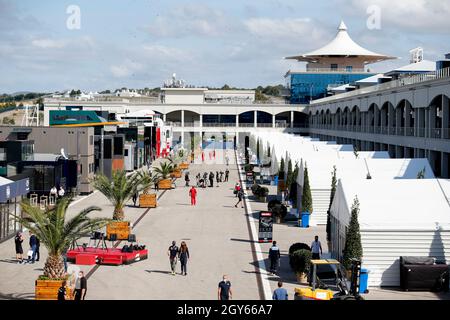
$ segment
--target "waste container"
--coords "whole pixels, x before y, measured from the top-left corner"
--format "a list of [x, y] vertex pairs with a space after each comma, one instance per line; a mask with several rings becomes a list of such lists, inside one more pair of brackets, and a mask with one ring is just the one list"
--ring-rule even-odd
[[303, 228], [307, 228], [309, 227], [309, 223], [310, 213], [308, 212], [302, 212], [301, 215], [301, 227]]
[[273, 185], [276, 186], [278, 185], [278, 176], [276, 176], [278, 175], [274, 176]]
[[368, 275], [369, 271], [368, 269], [364, 269], [362, 268], [360, 272], [359, 290], [360, 294], [365, 294], [369, 293], [368, 286]]

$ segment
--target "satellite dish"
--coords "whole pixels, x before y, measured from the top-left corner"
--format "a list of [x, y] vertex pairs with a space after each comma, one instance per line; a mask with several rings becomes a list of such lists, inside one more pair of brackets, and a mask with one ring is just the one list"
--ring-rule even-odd
[[66, 160], [68, 160], [68, 157], [65, 155], [64, 148], [61, 148], [61, 156]]

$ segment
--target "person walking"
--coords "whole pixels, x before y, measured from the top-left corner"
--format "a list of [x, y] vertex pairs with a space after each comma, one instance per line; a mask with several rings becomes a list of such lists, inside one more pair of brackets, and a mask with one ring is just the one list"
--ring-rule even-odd
[[186, 172], [185, 175], [185, 186], [188, 187], [189, 187], [190, 180], [189, 176], [189, 172]]
[[222, 171], [220, 171], [220, 177], [219, 181], [222, 183], [223, 182], [223, 178], [224, 172]]
[[189, 250], [185, 241], [182, 241], [181, 244], [178, 257], [180, 261], [181, 267], [181, 275], [187, 276], [187, 263], [190, 258]]
[[134, 204], [134, 207], [136, 207], [136, 203], [138, 198], [138, 192], [135, 192], [133, 195], [132, 200]]
[[241, 208], [244, 208], [243, 201], [244, 195], [244, 191], [241, 189], [240, 188], [237, 194], [238, 200], [238, 201], [235, 206], [237, 209], [238, 204], [241, 204]]
[[220, 181], [220, 176], [218, 171], [216, 171], [216, 183], [218, 184]]
[[83, 271], [79, 271], [75, 286], [75, 300], [79, 301], [80, 300], [85, 300], [86, 293], [87, 289], [87, 280], [85, 276]]
[[312, 259], [315, 260], [319, 260], [321, 255], [322, 254], [323, 254], [321, 243], [319, 240], [319, 237], [316, 235], [314, 240], [311, 245]]
[[22, 231], [21, 233], [20, 231], [16, 233], [15, 240], [15, 248], [16, 254], [17, 264], [22, 264], [24, 263], [23, 258], [23, 249], [22, 244], [24, 239], [23, 236]]
[[232, 295], [231, 282], [227, 279], [227, 275], [223, 275], [223, 279], [218, 285], [218, 300], [230, 300], [232, 299]]
[[225, 172], [225, 180], [223, 181], [228, 182], [229, 176], [229, 172], [228, 167]]
[[239, 183], [236, 183], [234, 191], [235, 196], [238, 197], [238, 194], [241, 189], [241, 187]]
[[168, 254], [172, 272], [171, 271], [172, 275], [175, 275], [175, 271], [177, 260], [177, 258], [179, 251], [178, 245], [177, 247], [175, 241], [172, 241], [172, 245], [170, 246], [168, 250]]
[[58, 195], [60, 198], [64, 197], [65, 193], [65, 191], [61, 185], [60, 188], [58, 192]]
[[272, 275], [276, 275], [277, 271], [277, 268], [279, 264], [281, 255], [280, 252], [279, 248], [277, 246], [277, 242], [275, 241], [274, 240], [272, 246], [269, 251], [270, 267], [270, 272]]
[[227, 152], [225, 159], [226, 161], [226, 165], [228, 168], [229, 165], [229, 161], [230, 159]]
[[196, 201], [197, 191], [195, 187], [196, 186], [191, 186], [193, 187], [189, 190], [189, 194], [191, 199], [191, 205], [195, 206], [196, 205]]
[[28, 262], [34, 264], [35, 262], [37, 247], [37, 238], [30, 230], [30, 236], [29, 243], [32, 253], [31, 257], [29, 257]]
[[204, 163], [205, 159], [204, 151], [202, 151], [202, 156], [201, 154], [202, 158], [202, 163]]
[[36, 235], [36, 261], [39, 261], [40, 259], [40, 240]]
[[279, 281], [278, 284], [278, 288], [275, 290], [274, 290], [272, 299], [275, 300], [288, 300], [288, 294], [287, 290], [283, 288], [283, 284], [282, 281]]
[[210, 187], [213, 187], [214, 183], [214, 173], [211, 171], [209, 175], [210, 185]]

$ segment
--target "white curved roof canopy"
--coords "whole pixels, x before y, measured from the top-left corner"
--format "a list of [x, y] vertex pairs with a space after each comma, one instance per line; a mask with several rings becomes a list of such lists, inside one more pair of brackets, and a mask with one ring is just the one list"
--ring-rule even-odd
[[368, 50], [355, 43], [350, 37], [347, 31], [347, 28], [343, 20], [338, 28], [338, 32], [335, 38], [329, 43], [320, 49], [298, 56], [286, 57], [286, 59], [294, 59], [301, 61], [313, 62], [323, 57], [338, 56], [354, 56], [366, 58], [366, 63], [372, 63], [390, 59], [395, 59], [397, 58], [376, 53]]

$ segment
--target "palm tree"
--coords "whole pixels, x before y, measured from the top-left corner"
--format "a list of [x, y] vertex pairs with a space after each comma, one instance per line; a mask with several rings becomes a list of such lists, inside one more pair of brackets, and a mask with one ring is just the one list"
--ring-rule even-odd
[[66, 277], [62, 255], [63, 252], [68, 249], [73, 242], [105, 226], [109, 221], [109, 219], [101, 218], [88, 218], [89, 213], [102, 210], [100, 208], [93, 206], [87, 208], [78, 213], [73, 218], [66, 221], [66, 213], [69, 205], [72, 199], [68, 197], [60, 199], [52, 209], [43, 210], [36, 206], [32, 206], [28, 200], [24, 200], [21, 204], [22, 209], [25, 214], [17, 219], [21, 224], [35, 234], [40, 241], [48, 250], [48, 257], [44, 266], [44, 276], [53, 279], [62, 279]]
[[132, 198], [134, 194], [146, 188], [146, 182], [139, 173], [135, 173], [130, 176], [127, 176], [125, 170], [114, 170], [111, 179], [102, 174], [97, 174], [93, 180], [93, 187], [98, 190], [113, 204], [114, 208], [113, 219], [121, 222], [124, 218], [124, 213], [123, 209], [126, 203]]
[[156, 178], [157, 177], [153, 176], [151, 172], [143, 170], [144, 171], [139, 171], [138, 173], [141, 179], [141, 184], [143, 187], [143, 194], [148, 194], [152, 184], [155, 182]]
[[170, 162], [162, 162], [160, 165], [160, 167], [156, 167], [154, 170], [157, 174], [159, 179], [164, 180], [164, 179], [168, 179], [169, 176], [174, 167]]

